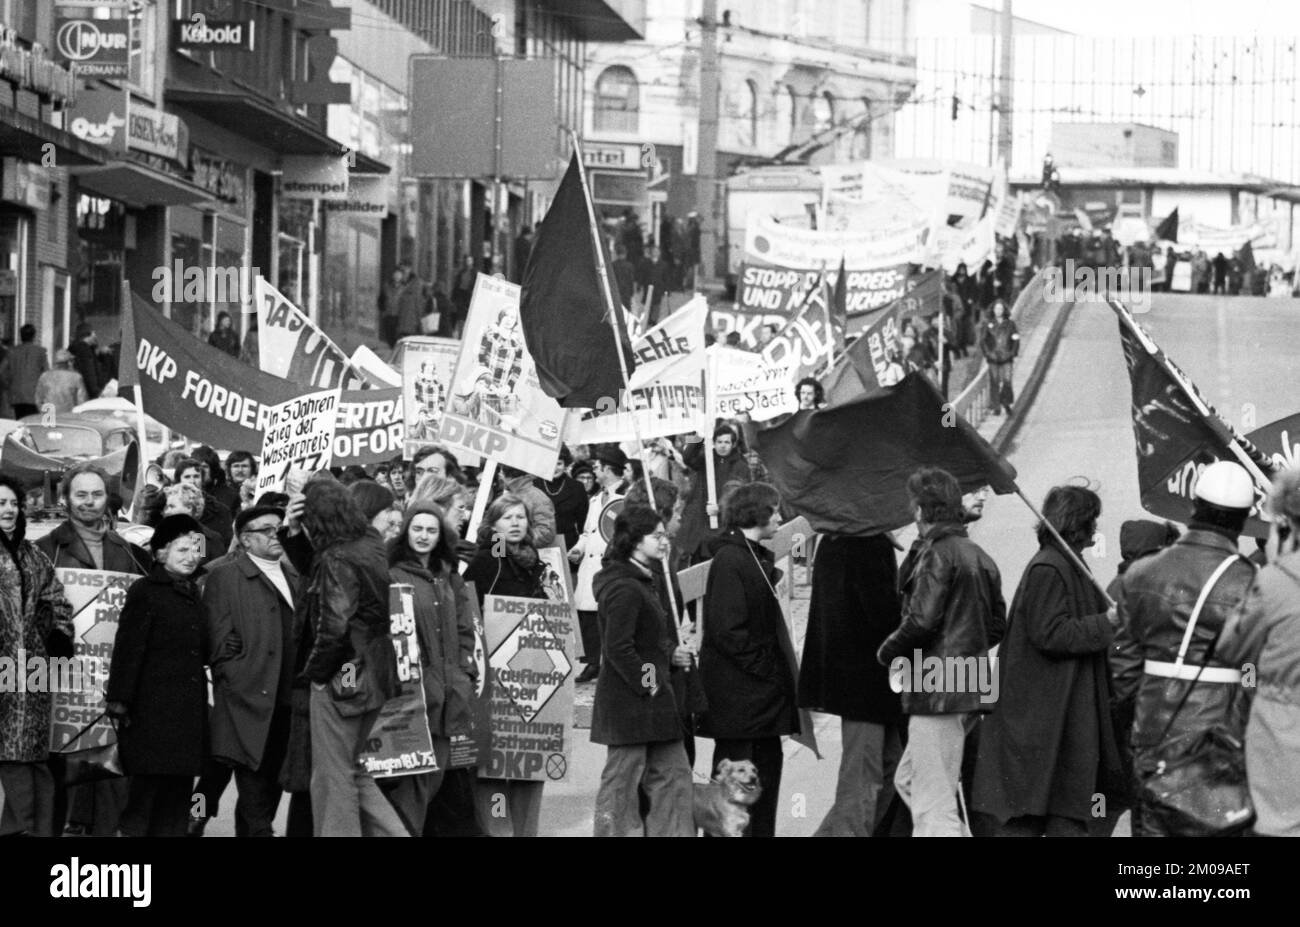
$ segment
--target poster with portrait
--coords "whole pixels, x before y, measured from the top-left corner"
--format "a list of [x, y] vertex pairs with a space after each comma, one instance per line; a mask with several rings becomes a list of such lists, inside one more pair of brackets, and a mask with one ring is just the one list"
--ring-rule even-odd
[[438, 443], [440, 421], [445, 411], [461, 343], [453, 338], [405, 338], [402, 359], [402, 390], [405, 428], [403, 458], [410, 461], [421, 446]]

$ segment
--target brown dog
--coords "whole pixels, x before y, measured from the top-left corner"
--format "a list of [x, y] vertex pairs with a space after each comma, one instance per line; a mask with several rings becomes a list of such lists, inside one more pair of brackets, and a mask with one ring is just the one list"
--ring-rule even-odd
[[694, 784], [693, 799], [693, 817], [697, 829], [703, 829], [706, 835], [720, 837], [740, 837], [750, 822], [749, 807], [761, 797], [762, 788], [755, 765], [749, 760], [733, 761], [724, 759], [719, 763], [715, 777], [706, 784]]

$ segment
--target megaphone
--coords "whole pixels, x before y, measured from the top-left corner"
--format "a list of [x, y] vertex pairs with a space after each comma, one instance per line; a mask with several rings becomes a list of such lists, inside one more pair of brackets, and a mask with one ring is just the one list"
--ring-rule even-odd
[[[57, 500], [57, 487], [65, 472], [82, 462], [44, 455], [20, 443], [11, 432], [0, 446], [0, 474], [16, 479], [27, 491], [39, 488], [45, 490], [48, 502], [52, 504]], [[139, 464], [139, 450], [137, 442], [133, 440], [122, 448], [104, 456], [84, 461], [101, 467], [109, 476], [107, 492], [121, 496], [123, 511], [130, 507], [137, 487]]]

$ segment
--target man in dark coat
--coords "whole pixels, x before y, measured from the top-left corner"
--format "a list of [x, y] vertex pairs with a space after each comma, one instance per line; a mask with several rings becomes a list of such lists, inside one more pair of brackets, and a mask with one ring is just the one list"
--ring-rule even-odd
[[799, 678], [799, 706], [841, 717], [842, 749], [835, 801], [814, 836], [870, 836], [889, 805], [894, 792], [892, 779], [902, 752], [904, 720], [899, 697], [889, 686], [888, 671], [874, 657], [884, 640], [897, 628], [902, 614], [897, 587], [896, 548], [887, 534], [865, 537], [824, 536], [819, 539], [812, 574], [813, 582], [808, 622]]
[[[65, 472], [60, 488], [60, 495], [69, 517], [34, 544], [56, 567], [90, 570], [104, 570], [142, 576], [149, 572], [152, 559], [147, 551], [125, 540], [113, 530], [107, 513], [109, 476], [100, 466], [83, 462]], [[71, 832], [86, 832], [96, 836], [112, 836], [117, 830], [119, 817], [127, 799], [128, 779], [115, 779], [64, 789], [64, 757], [51, 754], [51, 770], [55, 780], [55, 834], [62, 833], [66, 821]]]
[[988, 709], [992, 679], [988, 651], [1000, 641], [1007, 624], [999, 570], [985, 552], [967, 537], [961, 488], [952, 475], [938, 468], [921, 468], [908, 479], [908, 492], [922, 540], [901, 578], [902, 621], [877, 652], [879, 663], [890, 667], [891, 681], [901, 689], [903, 710], [909, 715], [908, 741], [894, 781], [899, 793], [912, 811], [915, 836], [962, 836], [957, 797], [964, 749], [966, 715]]
[[[705, 551], [706, 542], [718, 533], [710, 525], [710, 517], [718, 515], [719, 507], [709, 502], [706, 479], [707, 475], [704, 444], [701, 438], [689, 439], [682, 455], [684, 464], [691, 472], [691, 482], [686, 498], [681, 527], [678, 536], [676, 548], [680, 568], [707, 558]], [[753, 478], [746, 457], [737, 450], [737, 433], [731, 426], [723, 424], [714, 429], [713, 448], [717, 494], [720, 501], [723, 487], [732, 482], [748, 483]]]
[[295, 652], [293, 633], [294, 604], [299, 594], [299, 575], [292, 566], [282, 563], [283, 546], [276, 535], [284, 517], [281, 509], [261, 505], [241, 511], [234, 524], [242, 551], [212, 568], [203, 593], [208, 616], [207, 637], [212, 666], [214, 700], [211, 719], [211, 756], [233, 767], [238, 794], [235, 814], [236, 836], [274, 836], [272, 826], [282, 793], [278, 779], [287, 749]]
[[783, 760], [781, 737], [801, 731], [796, 704], [796, 661], [782, 609], [775, 590], [780, 578], [772, 552], [759, 543], [774, 536], [779, 524], [780, 497], [773, 487], [759, 482], [739, 486], [727, 501], [724, 533], [712, 542], [713, 557], [706, 586], [700, 666], [708, 708], [700, 720], [699, 733], [716, 741], [711, 770], [723, 760], [751, 760], [757, 768], [762, 794], [752, 808], [747, 836], [774, 837]]
[[96, 358], [97, 337], [93, 329], [88, 323], [82, 322], [77, 325], [74, 339], [67, 348], [74, 358], [74, 369], [80, 373], [85, 384], [88, 399], [97, 398], [103, 387]]

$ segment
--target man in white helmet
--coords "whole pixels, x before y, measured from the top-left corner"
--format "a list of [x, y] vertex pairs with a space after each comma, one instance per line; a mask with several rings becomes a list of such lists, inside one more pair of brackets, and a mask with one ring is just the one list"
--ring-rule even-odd
[[[1168, 822], [1140, 798], [1141, 786], [1162, 761], [1179, 756], [1196, 736], [1209, 729], [1220, 729], [1241, 741], [1249, 707], [1241, 682], [1241, 667], [1226, 664], [1215, 647], [1223, 627], [1243, 603], [1255, 576], [1255, 567], [1238, 552], [1238, 539], [1255, 501], [1255, 485], [1246, 470], [1234, 462], [1218, 461], [1203, 469], [1196, 483], [1194, 508], [1188, 531], [1170, 547], [1134, 562], [1122, 578], [1122, 589], [1117, 601], [1121, 624], [1110, 653], [1115, 698], [1120, 704], [1135, 699], [1132, 745], [1136, 798], [1132, 821], [1134, 836], [1169, 836]], [[1186, 632], [1197, 601], [1204, 599], [1190, 637]]]

